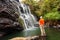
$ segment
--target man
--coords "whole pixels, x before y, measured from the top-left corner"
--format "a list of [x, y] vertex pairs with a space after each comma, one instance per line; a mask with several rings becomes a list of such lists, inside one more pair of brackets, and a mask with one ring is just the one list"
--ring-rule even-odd
[[39, 24], [41, 32], [41, 36], [45, 36], [45, 32], [44, 25], [44, 20], [41, 15], [39, 22]]

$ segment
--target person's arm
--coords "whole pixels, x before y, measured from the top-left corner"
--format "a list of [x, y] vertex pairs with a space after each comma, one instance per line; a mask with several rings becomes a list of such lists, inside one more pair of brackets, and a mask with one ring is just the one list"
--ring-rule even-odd
[[40, 24], [40, 19], [39, 21], [39, 26]]

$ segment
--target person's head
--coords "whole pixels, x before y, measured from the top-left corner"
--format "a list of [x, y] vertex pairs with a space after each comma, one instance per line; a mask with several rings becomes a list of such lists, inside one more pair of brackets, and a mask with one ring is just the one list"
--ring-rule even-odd
[[42, 18], [42, 16], [39, 17]]

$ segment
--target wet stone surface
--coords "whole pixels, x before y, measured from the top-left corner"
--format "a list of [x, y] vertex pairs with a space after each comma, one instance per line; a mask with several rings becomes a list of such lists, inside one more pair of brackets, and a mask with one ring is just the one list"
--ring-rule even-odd
[[[10, 31], [19, 30], [23, 30], [23, 27], [20, 26], [18, 21], [17, 18], [19, 17], [17, 13], [16, 15], [17, 10], [16, 6], [13, 4], [12, 3], [10, 0], [0, 0], [0, 37], [4, 35], [4, 32], [6, 34], [12, 32]], [[18, 28], [19, 28], [19, 29], [18, 30]]]
[[9, 40], [46, 40], [46, 36], [35, 36], [31, 37], [16, 37]]

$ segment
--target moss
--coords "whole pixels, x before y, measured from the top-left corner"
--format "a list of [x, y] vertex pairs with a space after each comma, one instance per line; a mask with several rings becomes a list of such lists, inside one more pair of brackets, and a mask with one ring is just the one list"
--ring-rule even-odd
[[20, 23], [20, 26], [24, 27], [24, 23], [22, 19], [20, 18], [18, 18], [18, 22]]

